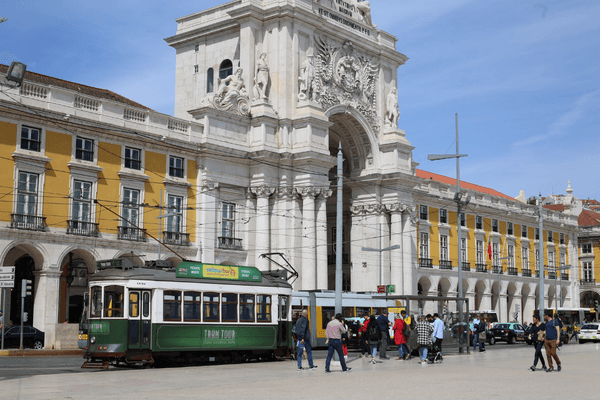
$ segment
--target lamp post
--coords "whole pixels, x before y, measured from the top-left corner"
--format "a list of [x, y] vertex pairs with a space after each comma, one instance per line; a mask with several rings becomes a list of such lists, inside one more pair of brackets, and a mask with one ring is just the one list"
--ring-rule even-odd
[[[501, 299], [500, 276], [502, 269], [502, 263], [501, 261], [498, 267], [497, 275], [498, 291], [498, 304], [499, 324], [501, 321]], [[506, 257], [502, 257], [497, 260], [501, 260], [500, 261], [506, 260], [512, 258], [508, 256]]]
[[[568, 270], [573, 266], [569, 265], [564, 265], [564, 266], [548, 268], [545, 268], [545, 270], [550, 271], [554, 271], [554, 282], [555, 296], [555, 300], [556, 310], [558, 310], [558, 302], [556, 288], [557, 290], [557, 271], [561, 271]], [[561, 306], [563, 302], [562, 295], [562, 289], [561, 291]]]
[[[427, 156], [428, 160], [432, 161], [455, 158], [456, 162], [457, 190], [453, 200], [457, 203], [457, 228], [458, 250], [458, 290], [457, 297], [461, 298], [463, 297], [462, 274], [462, 261], [461, 252], [462, 248], [461, 225], [461, 205], [467, 205], [470, 200], [470, 195], [468, 195], [464, 201], [462, 198], [462, 194], [460, 190], [460, 166], [459, 161], [461, 156], [466, 158], [467, 154], [460, 154], [459, 151], [458, 115], [456, 112], [455, 116], [456, 138], [456, 154], [452, 155], [440, 154], [431, 154]], [[459, 322], [463, 322], [463, 311], [462, 302], [458, 301]]]

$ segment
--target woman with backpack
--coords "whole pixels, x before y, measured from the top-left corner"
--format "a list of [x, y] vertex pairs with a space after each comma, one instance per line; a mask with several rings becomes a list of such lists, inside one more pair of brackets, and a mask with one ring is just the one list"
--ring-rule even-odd
[[399, 355], [398, 360], [404, 360], [404, 355], [408, 353], [405, 351], [405, 346], [406, 340], [405, 331], [408, 327], [400, 315], [397, 315], [395, 321], [393, 328], [394, 334], [394, 342], [398, 347], [398, 351]]
[[367, 342], [370, 347], [371, 351], [372, 358], [371, 363], [376, 364], [376, 360], [375, 360], [377, 349], [381, 340], [382, 336], [381, 330], [376, 320], [374, 315], [371, 315], [369, 321], [367, 329]]

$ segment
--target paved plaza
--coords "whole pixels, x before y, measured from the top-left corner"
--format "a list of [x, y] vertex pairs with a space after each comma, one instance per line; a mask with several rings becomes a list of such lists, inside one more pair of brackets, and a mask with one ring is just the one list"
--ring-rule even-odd
[[[564, 366], [563, 372], [546, 373], [529, 371], [533, 357], [533, 348], [524, 346], [496, 346], [485, 354], [457, 355], [447, 356], [442, 364], [419, 365], [416, 360], [407, 361], [387, 360], [374, 365], [352, 354], [349, 363], [353, 371], [343, 374], [339, 367], [332, 368], [332, 373], [324, 373], [324, 358], [316, 359], [317, 371], [297, 371], [295, 362], [289, 361], [156, 369], [113, 369], [106, 371], [83, 371], [34, 375], [29, 377], [12, 377], [3, 373], [0, 383], [0, 398], [7, 399], [160, 399], [196, 398], [209, 399], [351, 399], [375, 398], [380, 399], [407, 398], [448, 399], [516, 399], [523, 398], [574, 399], [597, 398], [600, 350], [600, 344], [570, 345], [562, 347], [559, 354]], [[7, 368], [9, 357], [0, 357], [0, 368]]]

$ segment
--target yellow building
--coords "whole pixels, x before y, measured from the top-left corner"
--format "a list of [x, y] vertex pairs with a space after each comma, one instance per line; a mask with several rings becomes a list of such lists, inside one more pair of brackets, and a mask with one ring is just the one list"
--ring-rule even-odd
[[580, 282], [580, 293], [581, 307], [595, 307], [600, 301], [600, 263], [597, 261], [600, 260], [600, 214], [591, 210], [583, 209], [578, 219], [581, 230], [579, 237], [579, 259], [580, 271], [577, 277]]

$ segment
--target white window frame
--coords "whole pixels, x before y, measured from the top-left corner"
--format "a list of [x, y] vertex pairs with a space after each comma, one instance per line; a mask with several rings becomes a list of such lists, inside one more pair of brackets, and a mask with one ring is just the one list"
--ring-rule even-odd
[[[421, 220], [428, 221], [429, 219], [429, 213], [428, 206], [424, 205], [420, 205], [419, 208], [419, 219]], [[425, 216], [425, 218], [422, 217]]]
[[187, 206], [187, 196], [183, 195], [179, 192], [166, 192], [166, 213], [171, 213], [174, 211], [171, 207], [170, 198], [181, 198], [181, 209], [178, 213], [176, 211], [177, 217], [181, 219], [181, 223], [178, 230], [173, 230], [173, 224], [172, 222], [174, 217], [167, 217], [166, 220], [165, 231], [169, 232], [178, 233], [186, 233], [186, 215], [185, 211]]
[[528, 236], [528, 229], [526, 225], [522, 225], [521, 228], [521, 237], [523, 238], [527, 238]]
[[553, 250], [548, 250], [548, 267], [551, 268], [555, 268], [556, 264], [554, 263], [556, 262], [555, 257], [555, 251]]
[[476, 216], [475, 222], [475, 226], [476, 230], [483, 230], [483, 217], [479, 216]]
[[594, 278], [594, 272], [593, 263], [591, 262], [583, 262], [582, 265], [582, 280], [587, 281], [592, 281]]
[[540, 259], [539, 249], [536, 248], [535, 251], [535, 269], [538, 270], [539, 270], [540, 264]]
[[[187, 178], [187, 170], [186, 165], [187, 161], [186, 158], [178, 155], [174, 155], [170, 154], [167, 157], [167, 163], [166, 167], [167, 175], [170, 179], [181, 180], [186, 180]], [[182, 163], [182, 177], [179, 177], [171, 175], [171, 161], [172, 157], [174, 159], [180, 159]]]
[[[136, 209], [137, 212], [135, 224], [137, 227], [141, 228], [143, 227], [142, 208], [142, 204], [141, 200], [142, 196], [142, 191], [138, 188], [127, 186], [129, 187], [123, 186], [121, 190], [121, 214], [120, 214], [123, 219], [120, 224], [121, 226], [130, 227], [134, 227], [127, 222], [128, 218], [126, 210], [131, 210]], [[137, 202], [137, 206], [130, 206], [131, 202], [126, 198], [126, 191], [130, 191], [130, 193], [137, 192], [138, 196]]]
[[[70, 210], [70, 220], [87, 223], [94, 223], [95, 209], [93, 201], [95, 197], [93, 194], [95, 193], [95, 183], [86, 180], [78, 179], [73, 178], [71, 183]], [[89, 214], [87, 219], [75, 219], [76, 204], [80, 204], [80, 207], [87, 203], [89, 208], [88, 212]], [[76, 198], [75, 196], [77, 188], [77, 183], [84, 184], [89, 184], [88, 193], [89, 198], [87, 199]], [[81, 207], [78, 212], [81, 213]]]
[[[19, 151], [30, 154], [39, 155], [45, 155], [45, 145], [46, 129], [42, 127], [36, 127], [31, 124], [23, 123], [19, 123], [17, 131], [17, 141], [16, 150]], [[21, 137], [23, 128], [36, 129], [40, 131], [39, 136], [40, 149], [41, 150], [37, 151], [21, 148]]]
[[424, 232], [421, 232], [419, 236], [420, 239], [419, 244], [419, 257], [423, 259], [429, 259], [429, 234]]
[[[144, 172], [144, 151], [143, 149], [131, 146], [122, 146], [122, 163], [121, 168], [133, 171], [137, 171]], [[126, 156], [127, 150], [131, 150], [139, 152], [139, 160], [136, 160], [139, 164], [139, 168], [132, 168], [125, 165], [128, 159], [135, 161], [135, 160], [130, 157], [128, 158]]]
[[581, 253], [584, 254], [592, 254], [593, 250], [593, 248], [592, 243], [582, 243], [581, 246]]
[[560, 259], [559, 262], [561, 267], [566, 266], [566, 253], [562, 251], [561, 251], [559, 255]]
[[[80, 163], [97, 164], [98, 154], [98, 140], [96, 139], [80, 135], [73, 135], [72, 144], [72, 161]], [[77, 142], [78, 138], [83, 140], [92, 142], [92, 154], [93, 156], [91, 161], [83, 159], [77, 158]]]
[[484, 250], [484, 244], [483, 240], [477, 240], [476, 243], [476, 263], [479, 264], [483, 264], [485, 263]]
[[446, 235], [440, 235], [440, 261], [447, 261], [449, 260], [448, 245], [448, 236]]
[[[440, 223], [443, 224], [447, 224], [448, 222], [448, 214], [446, 209], [440, 209], [439, 220]], [[445, 220], [442, 220], [443, 219]]]
[[499, 243], [495, 242], [493, 242], [492, 245], [492, 258], [493, 266], [498, 266], [500, 265], [499, 260]]
[[468, 257], [467, 246], [467, 238], [465, 238], [461, 237], [461, 262], [468, 262], [467, 255]]
[[[236, 239], [236, 211], [237, 205], [232, 202], [223, 202], [221, 209], [221, 237], [230, 238]], [[226, 218], [226, 212], [228, 212], [228, 216]], [[226, 230], [226, 226], [231, 228]], [[226, 235], [229, 231], [231, 232]]]
[[510, 268], [514, 269], [515, 265], [514, 254], [514, 245], [509, 244], [510, 245], [507, 245], [508, 266], [508, 268]]
[[[41, 174], [34, 172], [26, 171], [22, 171], [16, 170], [15, 185], [14, 208], [14, 214], [26, 215], [31, 216], [42, 216], [41, 209], [40, 192], [40, 188]], [[35, 210], [33, 214], [30, 214], [25, 211], [29, 207], [24, 207], [24, 213], [20, 214], [19, 211], [19, 196], [21, 193], [25, 196], [28, 197], [33, 195], [33, 192], [29, 192], [28, 190], [21, 192], [19, 188], [21, 174], [27, 174], [30, 176], [36, 176], [37, 180], [36, 185], [35, 200], [35, 204], [34, 206]], [[23, 204], [29, 205], [28, 201]]]
[[529, 252], [529, 248], [524, 246], [522, 246], [521, 251], [522, 266], [522, 270], [527, 269], [529, 269], [529, 256], [528, 258]]

